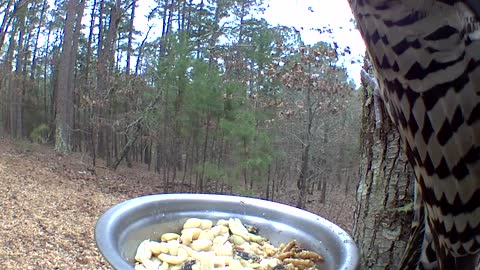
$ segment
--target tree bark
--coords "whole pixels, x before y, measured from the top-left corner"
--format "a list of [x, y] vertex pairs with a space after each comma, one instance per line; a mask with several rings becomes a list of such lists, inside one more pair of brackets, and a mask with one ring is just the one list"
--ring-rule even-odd
[[79, 31], [74, 30], [76, 21], [78, 16], [82, 17], [85, 3], [85, 1], [73, 0], [67, 1], [67, 11], [64, 30], [64, 36], [58, 74], [56, 100], [56, 118], [55, 149], [60, 152], [68, 152], [72, 149], [73, 115], [73, 99], [74, 73], [76, 58], [76, 51], [75, 44], [77, 44], [74, 39], [78, 39]]
[[75, 68], [77, 60], [78, 51], [79, 45], [79, 38], [81, 34], [82, 25], [81, 23], [83, 16], [85, 8], [86, 0], [80, 0], [76, 7], [76, 15], [73, 36], [74, 37], [72, 45], [71, 58], [74, 61], [70, 63], [69, 74], [70, 78], [68, 80], [69, 83], [68, 88], [71, 89], [72, 96], [71, 97], [73, 105], [70, 109], [71, 111], [70, 115], [71, 119], [69, 120], [73, 125], [73, 130], [71, 144], [75, 151], [81, 151], [81, 132], [78, 131], [82, 128], [79, 123], [79, 111], [74, 109], [80, 107], [79, 100], [80, 97], [78, 88], [80, 84], [77, 83], [76, 79], [78, 76]]
[[24, 85], [24, 76], [23, 67], [25, 51], [25, 47], [24, 40], [26, 32], [26, 28], [25, 25], [28, 7], [28, 3], [26, 3], [18, 13], [17, 21], [16, 22], [18, 29], [18, 41], [16, 61], [15, 68], [15, 75], [13, 80], [14, 84], [12, 88], [14, 92], [13, 106], [12, 110], [14, 111], [14, 125], [13, 133], [14, 137], [19, 138], [24, 137], [23, 122], [23, 113]]
[[129, 79], [130, 72], [131, 66], [131, 55], [133, 50], [132, 47], [133, 40], [134, 24], [135, 13], [136, 5], [136, 0], [133, 0], [132, 5], [132, 7], [130, 15], [129, 27], [128, 32], [128, 36], [126, 58], [126, 71], [127, 79]]
[[355, 217], [353, 233], [355, 239], [361, 252], [361, 269], [394, 269], [398, 267], [409, 238], [412, 217], [411, 208], [413, 199], [414, 183], [414, 177], [401, 146], [399, 135], [387, 116], [381, 113], [383, 104], [380, 99], [374, 96], [364, 83], [363, 97], [362, 136], [360, 174], [360, 182], [357, 188], [357, 207], [355, 213]]
[[17, 5], [15, 5], [14, 9], [11, 14], [8, 14], [13, 3], [13, 0], [8, 0], [7, 5], [4, 10], [4, 14], [1, 25], [0, 26], [0, 50], [2, 49], [8, 28], [13, 19], [15, 14], [17, 11]]
[[48, 1], [44, 0], [41, 8], [39, 22], [37, 29], [32, 56], [31, 66], [30, 71], [30, 81], [34, 82], [35, 76], [35, 72], [37, 68], [37, 55], [39, 39], [42, 27], [43, 27], [44, 21], [44, 16], [46, 12]]
[[[308, 193], [308, 183], [311, 179], [310, 166], [310, 152], [312, 137], [312, 132], [313, 122], [315, 118], [315, 113], [314, 106], [316, 106], [315, 101], [312, 101], [312, 90], [309, 86], [306, 90], [307, 91], [306, 96], [305, 103], [308, 107], [305, 121], [306, 123], [305, 130], [305, 134], [302, 143], [302, 147], [301, 170], [297, 182], [297, 186], [300, 192], [299, 196], [296, 207], [304, 209], [306, 205]], [[309, 65], [309, 72], [311, 67]]]
[[[112, 139], [112, 129], [110, 124], [105, 120], [100, 121], [100, 117], [104, 119], [111, 119], [111, 103], [109, 99], [112, 93], [111, 84], [111, 76], [113, 72], [115, 52], [114, 46], [116, 43], [118, 26], [123, 14], [122, 1], [116, 0], [115, 5], [111, 7], [110, 12], [109, 20], [105, 36], [102, 31], [99, 31], [98, 51], [97, 74], [97, 83], [96, 88], [97, 102], [100, 104], [95, 111], [95, 118], [97, 118], [97, 123], [95, 128], [99, 129], [93, 132], [99, 134], [94, 136], [98, 138], [97, 142], [97, 148], [96, 152], [101, 153], [105, 159], [108, 167], [111, 167], [113, 163], [111, 147]], [[101, 11], [100, 17], [102, 17], [105, 10], [105, 4], [102, 0], [100, 4]], [[102, 29], [103, 25], [99, 25], [99, 29]]]

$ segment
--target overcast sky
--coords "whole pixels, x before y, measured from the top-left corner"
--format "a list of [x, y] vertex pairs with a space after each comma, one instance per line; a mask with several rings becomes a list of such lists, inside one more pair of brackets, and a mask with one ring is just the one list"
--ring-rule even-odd
[[[344, 65], [348, 68], [349, 76], [353, 78], [358, 84], [361, 64], [351, 64], [351, 60], [361, 60], [365, 50], [364, 44], [357, 30], [355, 30], [352, 21], [352, 14], [347, 0], [266, 0], [267, 8], [263, 16], [270, 24], [275, 25], [293, 26], [297, 29], [301, 31], [304, 42], [308, 44], [312, 44], [320, 41], [337, 42], [339, 46], [344, 47], [349, 46], [352, 53], [350, 57], [345, 58]], [[140, 0], [135, 23], [137, 30], [146, 31], [148, 25], [154, 22], [147, 22], [145, 16], [155, 5], [154, 0]], [[309, 29], [321, 28], [325, 26], [331, 26], [334, 30], [333, 34], [320, 34]], [[150, 35], [155, 36], [155, 29]], [[160, 27], [156, 31], [161, 32]]]
[[[358, 31], [354, 29], [352, 21], [352, 14], [347, 0], [265, 0], [267, 7], [265, 14], [261, 15], [271, 24], [276, 25], [292, 26], [301, 31], [303, 40], [307, 44], [311, 44], [321, 41], [331, 42], [336, 41], [340, 47], [350, 47], [352, 54], [342, 63], [348, 68], [349, 76], [359, 83], [361, 64], [350, 64], [352, 60], [361, 60], [365, 51], [365, 47]], [[145, 36], [149, 25], [155, 24], [156, 22], [148, 22], [145, 16], [155, 7], [155, 0], [139, 0], [136, 13], [135, 24], [136, 29], [142, 31]], [[331, 26], [334, 30], [333, 34], [320, 34], [309, 29], [316, 28], [321, 28], [326, 26]], [[161, 32], [160, 21], [157, 21], [157, 29], [154, 28], [150, 35], [152, 37]], [[89, 21], [88, 12], [85, 12], [84, 23], [88, 25]], [[138, 40], [144, 39], [139, 36]]]
[[[303, 26], [302, 37], [307, 44], [315, 43], [319, 41], [337, 42], [339, 46], [344, 47], [349, 46], [352, 52], [351, 57], [345, 58], [344, 64], [348, 69], [349, 75], [354, 78], [357, 84], [359, 83], [361, 64], [350, 64], [351, 60], [361, 60], [365, 51], [365, 46], [358, 31], [354, 29], [354, 25], [351, 21], [353, 17], [347, 0], [271, 0], [267, 2], [269, 6], [264, 15], [265, 19], [271, 24], [276, 25], [295, 26], [299, 31]], [[325, 34], [321, 35], [315, 31], [309, 31], [309, 29], [316, 28], [321, 28], [325, 26], [331, 26], [334, 30], [333, 34]]]

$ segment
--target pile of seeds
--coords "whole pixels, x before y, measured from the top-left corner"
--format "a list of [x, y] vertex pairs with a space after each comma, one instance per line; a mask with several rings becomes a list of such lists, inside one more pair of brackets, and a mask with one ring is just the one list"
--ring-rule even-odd
[[215, 225], [211, 220], [191, 218], [186, 221], [180, 234], [174, 233], [166, 233], [162, 235], [160, 241], [145, 240], [139, 245], [135, 258], [135, 270], [211, 270], [216, 269], [245, 270], [249, 269], [264, 270], [278, 270], [282, 269], [291, 270], [312, 270], [317, 269], [317, 263], [324, 261], [323, 257], [315, 252], [301, 249], [294, 240], [275, 248], [267, 239], [259, 235], [255, 227], [243, 224], [239, 218], [231, 218], [227, 220], [219, 220]]

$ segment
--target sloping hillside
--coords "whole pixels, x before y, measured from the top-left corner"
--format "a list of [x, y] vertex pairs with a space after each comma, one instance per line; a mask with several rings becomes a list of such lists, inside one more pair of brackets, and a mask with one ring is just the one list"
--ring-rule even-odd
[[[147, 171], [137, 165], [137, 169], [121, 168], [118, 172], [97, 168], [95, 176], [87, 169], [91, 166], [86, 156], [81, 154], [59, 155], [49, 147], [25, 143], [15, 143], [5, 140], [0, 141], [0, 269], [110, 269], [97, 250], [94, 241], [94, 228], [97, 218], [111, 206], [127, 199], [139, 196], [163, 192], [159, 175]], [[330, 194], [332, 201], [329, 207], [315, 204], [315, 199], [310, 200], [309, 209], [335, 221], [347, 230], [351, 229], [350, 219], [353, 214], [352, 198]], [[292, 200], [292, 192], [284, 192], [289, 196], [279, 196], [279, 200]], [[173, 191], [182, 191], [180, 185]], [[340, 214], [336, 207], [342, 207]]]

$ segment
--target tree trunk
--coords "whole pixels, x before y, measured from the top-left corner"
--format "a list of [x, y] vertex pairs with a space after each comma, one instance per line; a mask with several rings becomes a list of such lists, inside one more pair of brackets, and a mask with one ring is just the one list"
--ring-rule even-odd
[[32, 56], [31, 66], [30, 71], [30, 81], [34, 82], [35, 76], [35, 72], [37, 68], [37, 55], [39, 38], [41, 31], [41, 30], [43, 26], [44, 16], [46, 12], [48, 1], [46, 0], [44, 1], [43, 2], [42, 7], [40, 12], [39, 23], [37, 29]]
[[364, 86], [363, 95], [362, 136], [360, 175], [360, 182], [357, 188], [357, 207], [355, 213], [355, 217], [353, 233], [355, 239], [361, 252], [361, 269], [394, 269], [398, 267], [409, 238], [412, 216], [410, 210], [411, 202], [413, 201], [414, 177], [401, 146], [399, 135], [387, 116], [378, 112], [383, 103], [375, 97]]
[[203, 151], [202, 171], [201, 173], [200, 180], [198, 183], [197, 188], [201, 193], [202, 191], [203, 193], [205, 184], [206, 184], [204, 180], [205, 172], [205, 168], [207, 160], [207, 152], [209, 136], [209, 127], [211, 119], [211, 117], [209, 113], [207, 113], [207, 119], [205, 131], [205, 138], [203, 146], [204, 146]]
[[127, 81], [129, 78], [131, 66], [131, 55], [133, 50], [132, 47], [133, 37], [134, 27], [134, 23], [136, 4], [136, 0], [132, 1], [132, 7], [130, 15], [129, 27], [128, 32], [128, 36], [126, 58], [126, 69]]
[[66, 152], [71, 151], [72, 147], [73, 117], [73, 109], [74, 105], [73, 101], [74, 73], [76, 58], [76, 51], [75, 44], [79, 45], [75, 40], [79, 38], [74, 35], [79, 35], [80, 31], [74, 31], [76, 21], [78, 16], [82, 17], [85, 1], [80, 2], [79, 0], [71, 0], [67, 2], [67, 11], [64, 30], [64, 34], [61, 57], [60, 58], [58, 74], [56, 100], [56, 117], [55, 150], [62, 152]]
[[310, 179], [310, 149], [311, 145], [312, 131], [314, 116], [314, 111], [312, 103], [311, 92], [312, 91], [309, 87], [307, 90], [306, 103], [308, 106], [307, 114], [305, 135], [302, 144], [302, 148], [301, 169], [299, 177], [297, 181], [297, 186], [300, 192], [299, 198], [298, 198], [296, 207], [300, 208], [305, 208], [307, 199], [308, 192], [308, 182]]
[[[97, 101], [101, 104], [94, 112], [97, 119], [96, 127], [98, 130], [93, 132], [98, 133], [96, 136], [102, 141], [97, 141], [97, 152], [102, 153], [102, 155], [105, 159], [108, 167], [111, 167], [113, 163], [111, 147], [112, 139], [112, 129], [111, 125], [108, 121], [111, 117], [112, 112], [110, 99], [112, 95], [111, 83], [114, 64], [115, 51], [114, 44], [116, 44], [118, 27], [123, 13], [122, 7], [122, 1], [116, 0], [115, 5], [111, 7], [109, 13], [110, 13], [108, 25], [106, 27], [106, 32], [105, 36], [100, 29], [104, 28], [102, 24], [99, 25], [98, 58], [97, 67], [97, 80], [96, 91]], [[100, 7], [101, 11], [100, 17], [102, 17], [104, 12], [106, 13], [104, 1], [100, 1]], [[105, 119], [101, 121], [97, 118], [102, 118]]]
[[6, 35], [8, 29], [10, 24], [12, 21], [17, 10], [17, 5], [14, 6], [14, 10], [9, 14], [8, 14], [12, 5], [14, 1], [12, 0], [7, 1], [7, 5], [4, 10], [4, 14], [1, 25], [0, 26], [0, 50], [2, 49]]
[[[92, 100], [94, 95], [91, 90], [92, 88], [92, 81], [94, 81], [90, 79], [90, 66], [92, 58], [92, 47], [96, 16], [97, 0], [93, 0], [90, 16], [90, 22], [88, 35], [86, 47], [85, 63], [85, 67], [83, 77], [84, 81], [80, 83], [85, 87], [86, 95], [88, 100]], [[97, 121], [91, 120], [95, 118], [93, 104], [90, 102], [83, 115], [82, 123], [87, 128], [88, 132], [84, 136], [85, 140], [89, 142], [87, 148], [91, 152], [93, 166], [95, 166], [96, 158], [96, 130], [95, 125]]]
[[[5, 129], [8, 133], [13, 134], [14, 126], [14, 116], [12, 106], [14, 99], [14, 92], [12, 89], [12, 76], [13, 78], [12, 70], [12, 66], [14, 54], [16, 47], [16, 39], [15, 39], [17, 28], [15, 22], [12, 27], [12, 32], [9, 39], [7, 51], [6, 50], [4, 61], [1, 65], [0, 76], [0, 88], [5, 91], [4, 95], [7, 96], [8, 102], [4, 102], [5, 122]], [[5, 34], [4, 36], [1, 38], [5, 38]], [[0, 40], [2, 42], [4, 41]]]
[[18, 41], [17, 54], [15, 68], [15, 75], [13, 80], [14, 84], [12, 88], [14, 92], [13, 106], [14, 116], [14, 129], [12, 130], [15, 137], [20, 138], [24, 136], [23, 123], [23, 107], [24, 91], [24, 76], [23, 67], [25, 51], [25, 46], [24, 41], [26, 29], [25, 25], [26, 17], [26, 13], [28, 9], [28, 3], [26, 3], [18, 13], [18, 15], [16, 24], [18, 24]]
[[76, 60], [78, 53], [80, 32], [82, 28], [81, 20], [82, 20], [85, 8], [86, 0], [80, 0], [76, 7], [76, 18], [73, 35], [74, 37], [72, 46], [71, 57], [74, 61], [70, 63], [69, 74], [70, 78], [68, 79], [69, 83], [68, 88], [71, 89], [72, 96], [71, 97], [73, 105], [70, 109], [70, 115], [71, 119], [69, 120], [73, 125], [73, 131], [72, 135], [71, 146], [75, 148], [75, 151], [81, 151], [81, 132], [77, 131], [82, 127], [79, 124], [79, 111], [74, 109], [80, 107], [79, 100], [80, 96], [78, 90], [80, 84], [77, 83], [76, 79], [78, 76], [75, 68], [76, 64]]

